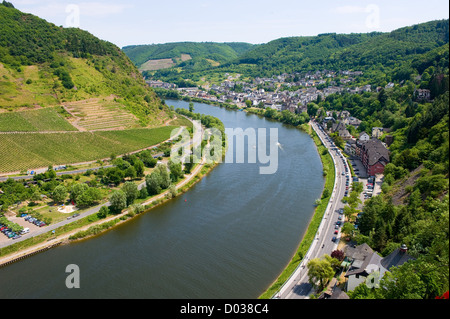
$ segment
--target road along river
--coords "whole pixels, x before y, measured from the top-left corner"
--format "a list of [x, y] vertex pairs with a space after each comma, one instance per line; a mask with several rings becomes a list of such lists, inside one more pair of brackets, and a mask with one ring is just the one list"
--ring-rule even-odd
[[[324, 184], [321, 162], [313, 141], [308, 135], [295, 128], [257, 116], [199, 103], [194, 103], [196, 113], [209, 114], [220, 119], [226, 128], [267, 129], [267, 153], [269, 149], [270, 128], [277, 129], [279, 142], [277, 170], [275, 174], [260, 174], [260, 168], [267, 165], [259, 163], [238, 163], [228, 157], [236, 154], [232, 146], [228, 149], [226, 162], [222, 163], [188, 191], [172, 200], [109, 231], [93, 238], [55, 248], [20, 261], [0, 269], [0, 298], [257, 298], [279, 275], [295, 253], [314, 211], [314, 200], [320, 197]], [[66, 282], [68, 265], [78, 265], [80, 277], [80, 289], [67, 289]], [[187, 102], [166, 100], [168, 105], [187, 108]]]

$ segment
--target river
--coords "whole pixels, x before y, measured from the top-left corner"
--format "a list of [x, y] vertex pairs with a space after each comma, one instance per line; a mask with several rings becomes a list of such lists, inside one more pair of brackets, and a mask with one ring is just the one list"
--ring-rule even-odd
[[[212, 115], [222, 120], [226, 128], [277, 128], [280, 146], [278, 153], [278, 169], [274, 175], [260, 175], [260, 163], [222, 163], [184, 194], [101, 235], [79, 242], [61, 246], [36, 255], [0, 269], [0, 298], [202, 298], [257, 298], [278, 276], [293, 256], [314, 212], [314, 202], [321, 194], [324, 184], [321, 162], [313, 141], [308, 135], [295, 128], [254, 115], [200, 103], [194, 103], [195, 112]], [[68, 289], [65, 284], [68, 275], [65, 271], [68, 264], [78, 265], [80, 272], [80, 288]], [[168, 105], [187, 108], [188, 102], [167, 100]], [[230, 148], [226, 156], [232, 156], [234, 150]]]

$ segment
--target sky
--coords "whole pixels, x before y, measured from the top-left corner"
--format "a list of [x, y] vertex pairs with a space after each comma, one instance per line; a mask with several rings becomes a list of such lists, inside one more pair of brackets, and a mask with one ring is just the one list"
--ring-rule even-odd
[[255, 44], [264, 43], [283, 37], [298, 36], [311, 36], [323, 33], [363, 33], [375, 31], [388, 32], [399, 28], [433, 20], [449, 18], [449, 4], [447, 0], [429, 0], [425, 1], [411, 0], [313, 0], [309, 1], [299, 0], [187, 0], [108, 0], [84, 1], [70, 0], [8, 0], [19, 10], [36, 15], [59, 26], [70, 27], [78, 27], [91, 33], [99, 38], [113, 43], [120, 47], [131, 45], [188, 41], [199, 42], [246, 42]]

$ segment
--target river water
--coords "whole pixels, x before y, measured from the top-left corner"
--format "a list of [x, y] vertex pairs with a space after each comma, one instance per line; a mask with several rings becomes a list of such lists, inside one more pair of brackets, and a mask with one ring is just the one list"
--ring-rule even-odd
[[[306, 134], [295, 128], [257, 116], [201, 103], [194, 103], [195, 112], [212, 115], [222, 120], [226, 128], [268, 128], [278, 128], [278, 169], [274, 175], [261, 175], [259, 170], [261, 163], [222, 163], [184, 194], [107, 232], [93, 238], [55, 248], [0, 269], [0, 298], [228, 298], [257, 298], [278, 276], [293, 256], [313, 214], [315, 198], [320, 197], [324, 184], [321, 161], [312, 139]], [[78, 265], [80, 272], [80, 288], [68, 289], [65, 284], [67, 276], [66, 266], [70, 264]], [[167, 100], [168, 105], [187, 108], [187, 102]], [[229, 148], [227, 156], [234, 154], [234, 150]]]

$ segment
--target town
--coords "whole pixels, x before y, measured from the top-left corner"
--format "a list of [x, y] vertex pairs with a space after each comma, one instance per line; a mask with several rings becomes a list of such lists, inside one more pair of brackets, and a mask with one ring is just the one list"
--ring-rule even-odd
[[[374, 88], [370, 85], [356, 86], [358, 77], [362, 76], [364, 72], [346, 70], [337, 72], [328, 70], [321, 71], [286, 74], [286, 73], [268, 78], [257, 77], [252, 80], [242, 81], [240, 74], [232, 75], [225, 73], [226, 80], [219, 84], [188, 87], [178, 87], [172, 83], [168, 83], [157, 80], [146, 80], [147, 84], [154, 88], [170, 90], [176, 90], [180, 97], [195, 98], [211, 102], [232, 104], [239, 108], [254, 107], [264, 109], [270, 108], [280, 112], [287, 110], [296, 114], [307, 112], [308, 104], [324, 100], [329, 95], [339, 93], [361, 94], [365, 92], [381, 92], [382, 86]], [[352, 136], [349, 130], [349, 126], [355, 128], [354, 132], [360, 127], [361, 120], [353, 116], [347, 111], [328, 110], [317, 119], [330, 136], [339, 137], [342, 142], [341, 146], [347, 155], [361, 162], [365, 169], [364, 176], [372, 176], [383, 174], [384, 168], [389, 162], [389, 154], [388, 147], [393, 141], [393, 136], [389, 135], [390, 129], [381, 127], [373, 127], [371, 132], [362, 132], [357, 136]], [[417, 89], [416, 94], [417, 100], [430, 100], [430, 90]], [[384, 88], [389, 89], [394, 87], [394, 83], [388, 82]]]

